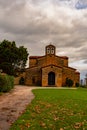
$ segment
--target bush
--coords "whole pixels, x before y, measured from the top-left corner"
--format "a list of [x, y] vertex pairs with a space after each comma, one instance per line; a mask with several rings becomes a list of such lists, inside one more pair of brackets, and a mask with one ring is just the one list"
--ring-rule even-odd
[[66, 78], [66, 86], [71, 87], [73, 86], [73, 80], [72, 80], [68, 78]]
[[80, 87], [85, 88], [87, 88], [87, 86], [85, 85], [80, 85]]
[[5, 75], [0, 75], [0, 92], [7, 92], [11, 90], [14, 86], [14, 80], [13, 76]]
[[76, 83], [75, 86], [78, 87], [80, 86], [79, 83]]
[[22, 76], [19, 81], [20, 86], [21, 85], [24, 85], [25, 84], [25, 80]]

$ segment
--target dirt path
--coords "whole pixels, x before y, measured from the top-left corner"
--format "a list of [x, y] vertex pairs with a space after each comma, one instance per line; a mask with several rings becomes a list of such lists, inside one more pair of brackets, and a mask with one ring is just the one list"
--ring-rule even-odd
[[10, 126], [12, 123], [13, 122], [19, 117], [17, 116], [20, 116], [25, 109], [26, 107], [31, 101], [34, 97], [34, 96], [31, 91], [31, 90], [35, 88], [24, 86], [15, 86], [14, 90], [13, 90], [9, 93], [4, 94], [1, 96], [0, 97], [0, 130], [9, 130]]

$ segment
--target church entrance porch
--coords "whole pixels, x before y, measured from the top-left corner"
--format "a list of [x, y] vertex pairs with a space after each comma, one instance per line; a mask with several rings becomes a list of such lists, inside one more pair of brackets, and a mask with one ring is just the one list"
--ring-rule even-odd
[[47, 86], [54, 87], [61, 87], [62, 85], [62, 69], [63, 68], [52, 65], [48, 65], [50, 66], [46, 66], [42, 68], [42, 86], [45, 87], [49, 87]]
[[48, 85], [55, 85], [55, 73], [54, 72], [50, 72], [48, 75]]

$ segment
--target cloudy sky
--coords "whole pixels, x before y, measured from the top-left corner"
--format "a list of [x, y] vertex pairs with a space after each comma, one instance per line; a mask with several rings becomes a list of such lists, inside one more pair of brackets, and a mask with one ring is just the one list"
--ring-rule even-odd
[[68, 56], [69, 58], [69, 66], [77, 68], [81, 73], [81, 77], [85, 77], [85, 73], [87, 73], [87, 0], [6, 0], [0, 0], [0, 42], [4, 39], [10, 40], [11, 41], [15, 41], [18, 46], [23, 45], [27, 48], [30, 55], [44, 55], [45, 50], [45, 46], [51, 43], [56, 46], [56, 53], [57, 55]]

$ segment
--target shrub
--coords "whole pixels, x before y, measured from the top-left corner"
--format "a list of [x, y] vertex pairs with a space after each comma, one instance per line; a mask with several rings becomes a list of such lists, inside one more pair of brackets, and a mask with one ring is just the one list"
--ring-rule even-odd
[[80, 87], [85, 88], [87, 88], [87, 86], [85, 85], [80, 85]]
[[25, 84], [25, 80], [22, 76], [19, 81], [20, 86], [21, 85], [24, 85]]
[[66, 78], [66, 86], [71, 87], [73, 86], [73, 80], [72, 80], [68, 78]]
[[13, 76], [5, 75], [0, 75], [0, 92], [7, 92], [11, 90], [14, 86], [14, 80]]
[[80, 86], [79, 83], [76, 83], [75, 86], [78, 87]]

